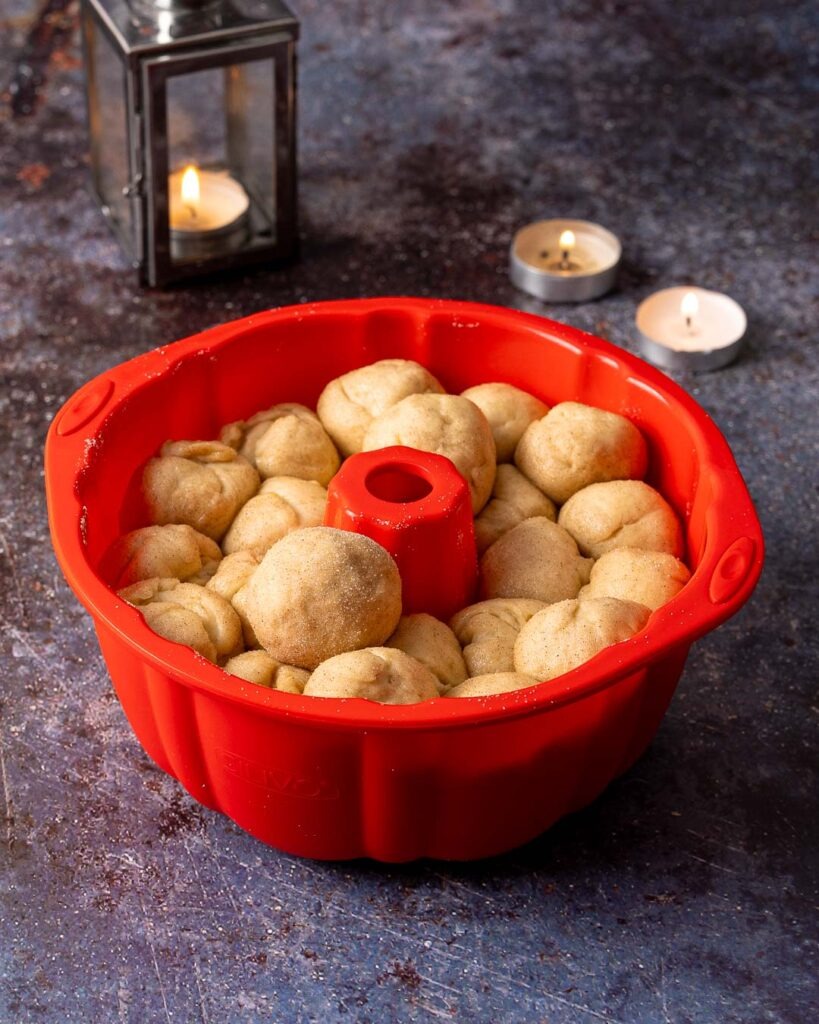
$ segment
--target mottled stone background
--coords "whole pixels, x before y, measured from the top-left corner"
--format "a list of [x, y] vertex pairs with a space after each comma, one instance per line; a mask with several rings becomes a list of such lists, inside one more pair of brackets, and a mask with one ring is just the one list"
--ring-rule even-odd
[[[783, 1022], [804, 1024], [817, 1014], [816, 940], [817, 412], [815, 261], [817, 22], [808, 0], [427, 0], [299, 0], [303, 260], [291, 269], [164, 293], [139, 291], [89, 194], [76, 0], [0, 0], [0, 339], [2, 343], [0, 539], [3, 684], [0, 694], [0, 871], [0, 1019], [5, 1022], [370, 1021], [571, 1022]], [[46, 529], [41, 461], [46, 425], [64, 399], [88, 377], [145, 349], [259, 308], [311, 299], [391, 293], [462, 297], [539, 310], [632, 347], [635, 305], [653, 289], [689, 280], [731, 292], [749, 312], [750, 345], [737, 365], [708, 377], [682, 379], [727, 435], [759, 508], [768, 542], [768, 564], [755, 597], [740, 615], [696, 646], [673, 704], [648, 754], [591, 807], [515, 854], [471, 866], [308, 863], [277, 854], [199, 806], [143, 756], [112, 693], [90, 624], [56, 569]], [[622, 236], [626, 255], [619, 290], [593, 305], [551, 308], [527, 302], [507, 281], [507, 247], [514, 228], [538, 216], [562, 214], [598, 219]]]

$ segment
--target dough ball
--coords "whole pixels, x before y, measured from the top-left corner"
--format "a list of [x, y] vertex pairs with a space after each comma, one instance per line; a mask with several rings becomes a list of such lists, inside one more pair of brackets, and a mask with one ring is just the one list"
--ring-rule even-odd
[[206, 585], [207, 589], [212, 590], [231, 603], [241, 622], [245, 643], [249, 648], [258, 648], [260, 645], [247, 617], [245, 603], [246, 594], [245, 589], [250, 578], [258, 567], [260, 561], [253, 552], [244, 550], [226, 555], [220, 563], [216, 572]]
[[615, 548], [603, 554], [593, 566], [589, 584], [583, 588], [578, 596], [581, 600], [600, 597], [609, 597], [639, 603], [653, 612], [667, 603], [680, 592], [690, 578], [690, 572], [683, 562], [668, 553], [631, 548]]
[[438, 681], [435, 676], [425, 665], [398, 649], [385, 647], [370, 647], [340, 654], [322, 662], [312, 674], [304, 690], [305, 696], [345, 698], [357, 697], [384, 704], [412, 704], [439, 697]]
[[571, 498], [560, 511], [557, 523], [570, 533], [583, 553], [598, 558], [608, 551], [620, 547], [636, 548], [665, 552], [679, 557], [683, 550], [683, 538], [681, 525], [673, 509], [657, 491], [642, 481], [614, 481], [587, 486]]
[[238, 654], [242, 648], [242, 631], [238, 616], [230, 604], [218, 594], [200, 586], [168, 578], [153, 578], [136, 583], [119, 591], [119, 596], [140, 610], [148, 626], [157, 634], [167, 639], [190, 647], [212, 662]]
[[553, 502], [540, 491], [512, 465], [505, 464], [498, 466], [491, 498], [475, 521], [475, 534], [478, 553], [482, 553], [504, 534], [526, 519], [543, 516], [553, 521], [557, 519], [557, 510]]
[[496, 446], [496, 455], [498, 463], [510, 462], [521, 437], [531, 423], [544, 417], [550, 409], [547, 405], [527, 392], [505, 383], [485, 383], [470, 388], [462, 392], [462, 397], [469, 399], [481, 410], [489, 423]]
[[401, 650], [428, 667], [437, 678], [441, 692], [448, 688], [464, 681], [468, 675], [459, 642], [449, 626], [429, 614], [419, 613], [401, 617], [396, 630], [386, 642], [385, 646]]
[[247, 585], [245, 603], [248, 619], [261, 645], [280, 662], [311, 669], [337, 654], [383, 643], [394, 631], [401, 615], [401, 581], [396, 564], [386, 550], [368, 537], [350, 532], [327, 527], [314, 527], [291, 532], [269, 550]]
[[442, 455], [450, 459], [468, 483], [472, 499], [473, 514], [477, 514], [489, 498], [495, 477], [496, 466], [494, 441], [489, 425], [480, 410], [470, 401], [459, 396], [434, 394], [408, 396], [373, 420], [364, 437], [363, 450], [368, 451], [395, 445], [401, 445]]
[[617, 414], [574, 402], [565, 402], [554, 406], [544, 418], [530, 425], [523, 434], [515, 454], [515, 463], [521, 471], [549, 497], [559, 505], [564, 503], [576, 492], [592, 483], [622, 479], [638, 479], [644, 477], [647, 466], [647, 447], [640, 431], [627, 419]]
[[306, 480], [314, 480], [325, 486], [339, 468], [340, 462], [337, 450], [315, 414], [307, 407], [294, 403], [282, 403], [255, 415], [246, 421], [231, 424], [224, 428], [221, 435], [222, 441], [238, 449], [241, 454], [255, 465], [262, 477], [288, 476]]
[[519, 673], [511, 672], [498, 672], [472, 677], [449, 690], [444, 696], [458, 698], [487, 696], [512, 692], [537, 685], [538, 680], [533, 677]]
[[454, 615], [449, 624], [463, 648], [463, 654], [469, 675], [473, 677], [514, 671], [513, 648], [519, 632], [532, 616], [547, 606], [541, 601], [525, 599], [495, 599], [477, 603], [463, 609]]
[[318, 415], [325, 429], [345, 457], [361, 451], [365, 433], [374, 419], [406, 397], [415, 394], [444, 393], [443, 387], [426, 369], [416, 362], [400, 359], [385, 359], [349, 372], [333, 380], [326, 386], [318, 400], [317, 409]]
[[581, 587], [588, 582], [593, 560], [582, 557], [572, 536], [560, 526], [543, 516], [526, 520], [506, 533], [487, 550], [480, 561], [481, 594], [486, 598], [511, 597], [524, 597], [550, 603], [576, 597]]
[[101, 572], [116, 590], [142, 580], [159, 577], [174, 578], [184, 581], [203, 575], [212, 574], [222, 557], [221, 550], [215, 541], [187, 525], [170, 524], [159, 526], [150, 526], [130, 531], [113, 542], [102, 561]]
[[240, 509], [223, 540], [223, 550], [227, 554], [248, 549], [260, 559], [273, 544], [293, 529], [321, 525], [327, 498], [327, 490], [316, 481], [287, 477], [272, 477], [264, 482], [259, 493], [252, 498]]
[[633, 636], [645, 626], [649, 616], [649, 610], [642, 605], [607, 597], [582, 600], [567, 600], [549, 606], [533, 617], [521, 630], [514, 647], [514, 663], [516, 671], [531, 675], [541, 681], [555, 678], [583, 664], [605, 648]]
[[142, 483], [144, 497], [150, 519], [156, 524], [186, 524], [216, 541], [222, 537], [239, 509], [259, 488], [259, 477], [254, 467], [231, 447], [214, 441], [179, 441], [164, 443], [159, 456], [149, 460], [144, 469]]
[[224, 666], [224, 670], [232, 675], [262, 686], [300, 695], [310, 675], [306, 670], [287, 665], [283, 665], [264, 651], [255, 650], [242, 653], [230, 659]]

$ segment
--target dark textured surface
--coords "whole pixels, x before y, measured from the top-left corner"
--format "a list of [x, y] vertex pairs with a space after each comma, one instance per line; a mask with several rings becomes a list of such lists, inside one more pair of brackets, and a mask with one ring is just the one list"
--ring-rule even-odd
[[[785, 0], [716, 0], [704, 3], [509, 0], [301, 3], [301, 165], [304, 260], [293, 269], [166, 293], [139, 292], [89, 195], [75, 2], [0, 1], [0, 338], [2, 342], [0, 539], [3, 684], [0, 735], [2, 915], [0, 922], [0, 1019], [5, 1022], [421, 1021], [433, 1018], [481, 1022], [806, 1022], [817, 1013], [816, 635], [817, 387], [811, 203], [817, 182], [810, 108], [816, 101], [816, 24], [809, 4]], [[63, 400], [90, 375], [150, 347], [258, 308], [326, 297], [394, 293], [463, 297], [540, 310], [631, 347], [635, 304], [653, 289], [689, 280], [734, 294], [750, 315], [750, 346], [739, 364], [712, 376], [682, 380], [725, 431], [758, 505], [768, 543], [768, 563], [754, 600], [734, 620], [696, 645], [671, 710], [649, 752], [594, 805], [515, 854], [477, 865], [321, 865], [278, 855], [195, 803], [143, 756], [112, 694], [88, 619], [64, 584], [50, 551], [42, 492], [41, 449], [48, 422]], [[530, 304], [507, 283], [505, 251], [514, 228], [540, 215], [599, 219], [623, 238], [626, 258], [619, 291], [589, 306], [550, 308]]]

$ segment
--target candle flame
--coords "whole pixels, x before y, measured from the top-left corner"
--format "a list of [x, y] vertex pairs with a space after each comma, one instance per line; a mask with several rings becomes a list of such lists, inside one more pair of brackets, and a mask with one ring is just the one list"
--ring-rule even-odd
[[699, 301], [697, 295], [692, 291], [687, 291], [682, 298], [680, 309], [683, 316], [688, 320], [694, 317], [697, 313], [699, 309]]
[[574, 247], [576, 243], [575, 235], [573, 231], [567, 229], [562, 232], [559, 238], [559, 248], [564, 252], [570, 252]]
[[190, 165], [185, 170], [181, 179], [181, 198], [183, 203], [187, 206], [195, 210], [199, 203], [200, 197], [200, 185], [198, 172], [194, 166]]

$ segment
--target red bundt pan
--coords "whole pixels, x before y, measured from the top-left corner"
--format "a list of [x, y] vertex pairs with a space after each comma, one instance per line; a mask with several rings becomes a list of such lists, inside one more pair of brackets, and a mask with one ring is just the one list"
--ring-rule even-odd
[[[726, 442], [707, 414], [675, 383], [635, 357], [569, 326], [505, 309], [450, 301], [377, 299], [312, 304], [275, 310], [221, 326], [129, 361], [95, 378], [73, 395], [53, 420], [46, 444], [46, 486], [53, 544], [68, 582], [93, 618], [104, 658], [123, 708], [147, 753], [203, 804], [223, 812], [260, 840], [297, 855], [327, 859], [366, 857], [392, 862], [424, 857], [471, 860], [508, 850], [536, 836], [565, 814], [585, 806], [644, 752], [669, 704], [692, 642], [727, 619], [748, 599], [761, 571], [764, 539], [751, 500]], [[152, 634], [137, 611], [118, 598], [97, 572], [102, 555], [115, 536], [139, 525], [139, 503], [131, 500], [142, 465], [166, 439], [215, 438], [222, 425], [284, 400], [314, 405], [324, 385], [339, 374], [388, 356], [422, 362], [453, 394], [481, 382], [503, 380], [528, 390], [550, 404], [571, 398], [621, 413], [642, 429], [651, 450], [649, 481], [671, 501], [684, 521], [692, 579], [680, 595], [652, 616], [645, 630], [562, 677], [520, 692], [476, 699], [439, 699], [410, 707], [294, 696], [239, 681], [189, 650]]]

